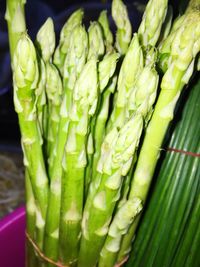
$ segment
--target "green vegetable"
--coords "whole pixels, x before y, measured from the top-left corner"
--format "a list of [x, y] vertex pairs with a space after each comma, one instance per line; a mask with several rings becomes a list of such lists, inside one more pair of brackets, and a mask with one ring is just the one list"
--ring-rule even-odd
[[[199, 37], [200, 33], [198, 30], [199, 18], [199, 12], [195, 12], [189, 16], [191, 19], [189, 23], [180, 27], [172, 44], [171, 51], [171, 64], [162, 79], [161, 86], [161, 91], [158, 98], [153, 115], [147, 129], [133, 177], [129, 198], [137, 197], [145, 202], [159, 154], [162, 143], [169, 124], [174, 116], [174, 109], [185, 84], [187, 84], [193, 72], [195, 58], [200, 49]], [[129, 231], [129, 233], [124, 239], [119, 257], [119, 261], [124, 257], [129, 249], [135, 230], [136, 226], [134, 222]]]
[[[122, 181], [122, 176], [126, 176], [131, 164], [133, 155], [137, 148], [143, 124], [142, 119], [140, 115], [136, 115], [131, 117], [129, 121], [122, 127], [120, 131], [116, 128], [113, 128], [106, 136], [101, 147], [101, 153], [97, 168], [97, 178], [94, 179], [93, 186], [90, 190], [89, 194], [91, 194], [87, 200], [85, 206], [82, 225], [82, 229], [83, 235], [81, 240], [81, 244], [79, 258], [79, 266], [94, 266], [98, 259], [99, 254], [108, 232], [108, 227], [111, 221], [116, 202], [119, 198], [120, 194], [120, 189]], [[95, 246], [92, 246], [94, 239], [95, 241]]]
[[116, 47], [120, 54], [124, 55], [127, 52], [132, 35], [132, 27], [128, 16], [128, 12], [127, 9], [122, 0], [113, 0], [112, 3], [112, 15], [114, 20], [117, 27], [116, 40]]
[[82, 9], [78, 9], [70, 16], [64, 25], [60, 33], [59, 45], [57, 47], [55, 51], [54, 56], [53, 63], [57, 66], [61, 73], [63, 73], [63, 67], [65, 59], [66, 56], [68, 51], [69, 45], [70, 37], [75, 27], [81, 24], [83, 16], [83, 11]]
[[34, 46], [29, 37], [25, 34], [19, 39], [13, 58], [13, 72], [14, 94], [14, 100], [15, 110], [18, 114], [20, 129], [22, 136], [22, 145], [24, 153], [24, 163], [27, 169], [31, 182], [36, 205], [36, 228], [37, 234], [36, 238], [38, 246], [42, 249], [45, 220], [48, 196], [48, 178], [46, 172], [44, 160], [41, 145], [42, 141], [36, 114], [35, 103], [35, 97], [34, 93], [37, 87], [38, 81], [38, 67], [36, 54]]
[[64, 263], [69, 264], [74, 264], [78, 259], [78, 246], [80, 235], [83, 204], [84, 188], [84, 173], [87, 162], [86, 153], [86, 149], [89, 121], [90, 123], [90, 118], [95, 112], [98, 99], [97, 74], [97, 66], [96, 59], [92, 58], [85, 65], [75, 85], [73, 99], [72, 107], [69, 114], [70, 118], [67, 142], [65, 148], [63, 162], [63, 166], [64, 170], [62, 180], [61, 216], [60, 231], [60, 247], [61, 257]]
[[[157, 180], [148, 198], [147, 197], [164, 139], [174, 115], [174, 111], [185, 87], [194, 73], [199, 70], [200, 34], [200, 23], [199, 0], [191, 0], [185, 12], [173, 21], [173, 11], [166, 0], [161, 1], [149, 0], [138, 31], [133, 34], [127, 8], [121, 0], [113, 0], [111, 8], [112, 17], [117, 29], [114, 36], [110, 29], [110, 14], [105, 10], [85, 28], [82, 8], [74, 11], [61, 29], [57, 48], [53, 20], [48, 18], [37, 33], [35, 47], [26, 32], [24, 8], [25, 0], [7, 0], [6, 20], [7, 18], [13, 72], [14, 104], [19, 119], [26, 177], [27, 229], [30, 241], [27, 245], [28, 267], [52, 267], [56, 265], [79, 267], [112, 267], [124, 261], [133, 249], [128, 266], [198, 266], [198, 254], [197, 250], [200, 240], [196, 235], [199, 218], [199, 180], [194, 178], [199, 175], [198, 156], [188, 160], [189, 155], [167, 154], [160, 172], [162, 177]], [[182, 150], [189, 149], [199, 154], [199, 140], [192, 138], [194, 131], [200, 132], [198, 118], [197, 94], [187, 108], [185, 125], [180, 124], [171, 139], [172, 144]]]
[[26, 2], [26, 0], [7, 0], [6, 3], [6, 11], [5, 18], [7, 21], [8, 28], [9, 44], [10, 48], [11, 60], [13, 60], [14, 51], [15, 51], [17, 43], [21, 36], [21, 34], [26, 32], [26, 27], [24, 10], [24, 6]]
[[[199, 247], [195, 244], [192, 250], [194, 239], [199, 240], [199, 236], [197, 232], [198, 224], [200, 216], [198, 209], [199, 205], [199, 158], [182, 153], [177, 153], [170, 151], [163, 151], [162, 154], [166, 154], [155, 176], [155, 183], [147, 208], [141, 221], [138, 233], [134, 242], [133, 248], [130, 259], [127, 266], [141, 266], [141, 264], [148, 266], [152, 265], [159, 266], [187, 266], [185, 262], [190, 262], [190, 266], [198, 266], [197, 262], [198, 256], [194, 257]], [[199, 142], [200, 122], [199, 124], [200, 81], [192, 88], [188, 98], [184, 97], [186, 101], [183, 111], [181, 114], [181, 119], [176, 126], [168, 146], [171, 148], [175, 148], [181, 151], [189, 151], [195, 153], [199, 153], [200, 149]], [[181, 110], [183, 106], [179, 106], [179, 114]]]

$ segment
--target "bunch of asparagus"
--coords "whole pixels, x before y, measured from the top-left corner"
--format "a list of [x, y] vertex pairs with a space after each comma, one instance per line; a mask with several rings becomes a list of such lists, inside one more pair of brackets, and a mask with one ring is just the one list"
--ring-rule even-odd
[[[183, 88], [189, 81], [196, 67], [196, 58], [200, 50], [200, 22], [199, 1], [192, 0], [184, 15], [178, 18], [172, 23], [172, 9], [168, 7], [167, 0], [149, 0], [138, 31], [133, 34], [126, 6], [121, 0], [112, 0], [112, 16], [116, 26], [116, 39], [110, 29], [106, 10], [101, 12], [97, 21], [92, 21], [88, 29], [83, 25], [83, 9], [77, 10], [70, 16], [60, 32], [60, 38], [56, 48], [53, 20], [49, 17], [38, 33], [34, 44], [26, 32], [24, 13], [24, 0], [7, 0], [7, 8], [6, 17], [8, 24], [13, 73], [14, 105], [19, 119], [26, 172], [27, 214], [27, 229], [28, 235], [45, 257], [39, 259], [31, 244], [28, 244], [28, 266], [62, 266], [74, 266], [83, 267], [102, 266], [111, 267], [124, 260], [130, 251], [132, 242], [147, 195], [162, 143], [169, 124], [173, 117], [175, 107]], [[158, 74], [158, 65], [164, 74]]]

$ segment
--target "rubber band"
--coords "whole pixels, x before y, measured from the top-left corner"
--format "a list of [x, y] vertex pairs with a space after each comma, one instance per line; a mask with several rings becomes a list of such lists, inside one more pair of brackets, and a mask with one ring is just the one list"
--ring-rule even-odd
[[128, 255], [125, 259], [124, 257], [124, 260], [123, 260], [119, 263], [114, 266], [115, 267], [122, 267], [124, 263], [126, 263], [128, 259]]
[[[26, 236], [26, 237], [33, 247], [40, 257], [41, 259], [58, 267], [70, 267], [66, 265], [64, 265], [60, 262], [56, 262], [45, 256], [43, 253], [32, 239], [27, 232], [25, 232]], [[123, 261], [115, 265], [114, 267], [122, 267], [124, 263], [128, 260], [128, 257], [126, 257]]]
[[187, 155], [194, 157], [200, 157], [200, 154], [198, 153], [196, 153], [188, 151], [178, 149], [169, 147], [170, 148], [165, 149], [168, 151], [174, 152]]
[[25, 233], [28, 240], [32, 245], [33, 247], [40, 257], [42, 259], [47, 262], [52, 264], [58, 267], [68, 267], [70, 266], [64, 265], [60, 262], [56, 262], [45, 256], [43, 253], [35, 243], [26, 231]]

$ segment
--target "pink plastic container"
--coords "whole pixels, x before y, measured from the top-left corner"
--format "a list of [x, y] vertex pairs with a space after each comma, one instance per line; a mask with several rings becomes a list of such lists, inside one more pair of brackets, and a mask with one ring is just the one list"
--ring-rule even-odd
[[25, 267], [25, 209], [26, 208], [22, 207], [17, 209], [13, 212], [1, 220], [0, 221], [0, 267]]

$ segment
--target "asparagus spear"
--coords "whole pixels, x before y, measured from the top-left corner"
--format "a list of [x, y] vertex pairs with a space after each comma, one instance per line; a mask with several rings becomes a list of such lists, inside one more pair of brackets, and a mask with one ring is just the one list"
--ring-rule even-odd
[[135, 83], [136, 80], [143, 67], [143, 55], [142, 50], [139, 43], [138, 36], [139, 35], [135, 34], [131, 42], [125, 57], [121, 66], [118, 81], [117, 88], [117, 92], [118, 92], [114, 108], [110, 117], [107, 127], [107, 132], [115, 126], [120, 127], [123, 125], [125, 120], [129, 114], [126, 114], [126, 108], [129, 96], [130, 96], [130, 92]]
[[117, 77], [118, 76], [114, 75], [111, 80], [104, 92], [103, 91], [102, 99], [100, 107], [96, 120], [94, 134], [95, 153], [94, 153], [92, 165], [92, 176], [90, 177], [96, 177], [96, 171], [98, 160], [100, 155], [100, 151], [102, 142], [105, 135], [106, 121], [107, 123], [109, 113], [110, 101], [111, 94], [113, 94], [115, 90], [117, 81]]
[[[93, 119], [92, 123], [92, 130], [90, 134], [90, 139], [88, 153], [88, 163], [86, 171], [85, 179], [86, 187], [86, 191], [87, 193], [88, 186], [93, 176], [95, 176], [96, 166], [101, 145], [103, 138], [105, 127], [106, 122], [108, 117], [109, 101], [111, 93], [114, 91], [116, 83], [116, 78], [108, 85], [109, 82], [113, 75], [115, 71], [117, 63], [117, 60], [119, 56], [117, 52], [112, 52], [105, 55], [103, 59], [98, 66], [99, 85], [100, 93], [96, 115]], [[101, 100], [101, 94], [103, 95]], [[93, 154], [95, 150], [95, 156]], [[94, 170], [94, 174], [93, 171], [91, 171]], [[95, 163], [94, 161], [95, 158]]]
[[148, 4], [147, 5], [143, 16], [142, 21], [138, 30], [139, 39], [144, 47], [147, 47], [148, 45], [155, 46], [159, 38], [163, 22], [164, 22], [167, 11], [167, 7], [168, 1], [166, 0], [149, 0]]
[[101, 58], [104, 54], [105, 50], [104, 42], [103, 33], [102, 29], [99, 23], [95, 21], [91, 23], [89, 28], [88, 30], [89, 42], [89, 46], [88, 59], [92, 58], [93, 57], [97, 58], [97, 59]]
[[120, 54], [124, 55], [127, 52], [129, 44], [131, 40], [132, 34], [132, 29], [130, 21], [128, 16], [128, 12], [127, 9], [122, 0], [113, 0], [112, 3], [112, 16], [114, 20], [117, 27], [116, 40], [116, 47]]
[[175, 20], [172, 26], [169, 36], [165, 39], [163, 41], [159, 46], [160, 57], [159, 66], [162, 71], [165, 72], [168, 68], [171, 63], [171, 56], [170, 58], [171, 53], [171, 49], [173, 41], [176, 35], [178, 30], [183, 26], [181, 25], [185, 25], [189, 23], [190, 23], [193, 12], [196, 12], [195, 9], [197, 2], [194, 0], [192, 0], [190, 1], [185, 13], [177, 18]]
[[66, 56], [68, 51], [70, 39], [71, 34], [72, 34], [75, 27], [81, 24], [83, 16], [83, 10], [81, 9], [79, 9], [72, 13], [72, 14], [68, 19], [64, 25], [60, 33], [59, 45], [57, 47], [55, 51], [54, 56], [53, 63], [57, 66], [61, 73], [62, 75], [63, 71], [63, 67], [65, 59]]
[[22, 145], [24, 152], [24, 163], [28, 171], [30, 178], [36, 203], [36, 227], [38, 231], [37, 236], [37, 243], [40, 248], [42, 248], [43, 239], [43, 235], [46, 213], [48, 193], [48, 179], [46, 173], [41, 144], [42, 142], [37, 119], [35, 105], [35, 97], [34, 93], [38, 82], [38, 68], [36, 54], [34, 47], [28, 36], [25, 33], [20, 39], [18, 43], [14, 54], [13, 63], [14, 98], [15, 109], [18, 114], [19, 121], [22, 138]]
[[45, 22], [40, 29], [37, 34], [36, 41], [39, 48], [40, 53], [45, 63], [53, 61], [52, 60], [52, 56], [54, 52], [55, 46], [55, 36], [53, 20], [50, 18], [48, 18]]
[[106, 238], [105, 243], [102, 250], [100, 254], [100, 257], [98, 265], [100, 267], [113, 267], [115, 264], [117, 256], [118, 251], [119, 251], [122, 238], [122, 236], [126, 234], [129, 228], [134, 219], [137, 215], [141, 211], [142, 207], [140, 199], [134, 198], [124, 203], [117, 212], [109, 228], [108, 234]]
[[[148, 54], [146, 60], [146, 65], [143, 69], [136, 82], [131, 92], [130, 98], [127, 107], [130, 114], [135, 114], [139, 114], [146, 124], [149, 120], [153, 104], [155, 100], [157, 90], [158, 82], [158, 75], [156, 71], [155, 72], [155, 67], [156, 53], [154, 53], [154, 49], [151, 49]], [[109, 236], [106, 241], [102, 250], [102, 256], [100, 261], [103, 266], [114, 266], [117, 256], [117, 254], [120, 248], [120, 241], [121, 243], [123, 233], [118, 233], [117, 237], [118, 239], [116, 242], [117, 246], [112, 250], [112, 240]], [[117, 208], [118, 213], [114, 215], [113, 224], [116, 220], [119, 221], [124, 221], [123, 213], [121, 213], [121, 209], [123, 210], [129, 202], [127, 198], [130, 186], [132, 170], [136, 161], [136, 155], [134, 155], [131, 168], [127, 177], [124, 183], [120, 201], [119, 202]], [[135, 212], [131, 212], [130, 216], [133, 216], [134, 219], [138, 213], [137, 207]], [[126, 229], [128, 230], [130, 224], [126, 223]], [[136, 198], [140, 205], [140, 210], [142, 206], [138, 198]], [[110, 227], [112, 228], [112, 223]]]
[[[62, 165], [62, 160], [64, 151], [64, 147], [67, 139], [68, 131], [69, 118], [69, 114], [71, 107], [71, 99], [69, 99], [73, 93], [73, 89], [76, 81], [80, 74], [84, 66], [86, 60], [88, 48], [88, 39], [85, 30], [82, 26], [77, 26], [74, 30], [71, 36], [70, 45], [70, 55], [67, 55], [68, 61], [66, 61], [66, 66], [65, 72], [68, 73], [68, 77], [65, 82], [66, 86], [64, 87], [63, 98], [60, 111], [60, 119], [59, 123], [58, 130], [55, 147], [49, 162], [50, 164], [50, 175], [51, 179], [49, 200], [48, 201], [48, 206], [46, 222], [44, 246], [45, 255], [49, 257], [54, 260], [58, 260], [59, 225], [60, 221], [61, 189]], [[69, 81], [67, 85], [67, 80]]]
[[[116, 202], [119, 198], [122, 179], [122, 175], [126, 175], [131, 165], [133, 155], [137, 147], [142, 130], [143, 123], [141, 115], [133, 115], [130, 119], [121, 129], [120, 131], [115, 127], [107, 134], [101, 148], [101, 154], [97, 168], [99, 179], [95, 179], [94, 191], [91, 204], [91, 198], [88, 198], [84, 209], [84, 216], [82, 222], [82, 235], [78, 266], [84, 267], [85, 266], [89, 267], [95, 265], [104, 242], [108, 231], [108, 227], [112, 218], [112, 214], [115, 207]], [[95, 241], [95, 246], [91, 244]], [[96, 185], [97, 189], [95, 190]]]
[[103, 31], [103, 35], [105, 42], [106, 50], [107, 52], [112, 51], [113, 47], [112, 49], [113, 41], [113, 35], [110, 29], [109, 24], [108, 18], [107, 16], [107, 12], [108, 11], [104, 10], [100, 13], [98, 20], [98, 21], [102, 27]]
[[162, 41], [166, 39], [170, 32], [172, 27], [173, 17], [173, 7], [170, 5], [169, 4], [167, 11], [164, 22], [163, 23], [160, 33], [160, 35], [157, 43], [160, 45], [161, 42], [162, 44]]
[[13, 61], [13, 57], [15, 49], [19, 39], [20, 38], [22, 33], [25, 33], [26, 29], [25, 15], [24, 12], [24, 6], [26, 2], [26, 0], [7, 0], [6, 3], [6, 11], [5, 18], [7, 21], [8, 28], [9, 44], [10, 48], [11, 62]]
[[[26, 1], [21, 0], [17, 0], [13, 1], [10, 0], [6, 1], [6, 10], [5, 19], [7, 20], [9, 39], [10, 52], [11, 60], [11, 66], [13, 62], [13, 60], [14, 52], [16, 48], [18, 41], [21, 36], [21, 34], [25, 32], [26, 31], [26, 27], [24, 10], [24, 6], [26, 2]], [[32, 191], [32, 184], [30, 183], [30, 179], [27, 168], [26, 167], [25, 173], [26, 173], [25, 177], [26, 191], [26, 225], [27, 231], [33, 240], [35, 239], [35, 227], [36, 215], [35, 198]], [[36, 255], [35, 254], [34, 250], [30, 244], [27, 244], [27, 261], [30, 267], [34, 267], [37, 263]]]
[[127, 106], [129, 114], [138, 113], [140, 113], [144, 119], [145, 123], [147, 124], [151, 116], [152, 112], [152, 107], [155, 101], [157, 94], [157, 90], [159, 78], [158, 74], [155, 68], [155, 66], [157, 58], [157, 53], [154, 48], [151, 48], [149, 52], [147, 53], [145, 61], [145, 65], [143, 69], [139, 75], [137, 80], [131, 91]]
[[[89, 46], [88, 59], [95, 58], [98, 60], [102, 60], [102, 62], [106, 62], [108, 61], [104, 58], [102, 59], [103, 56], [105, 51], [104, 38], [103, 34], [103, 30], [101, 26], [98, 22], [95, 21], [90, 24], [90, 26], [88, 30], [89, 42]], [[87, 165], [85, 175], [85, 183], [86, 187], [87, 188], [89, 183], [91, 179], [92, 162], [94, 150], [94, 130], [95, 126], [96, 116], [93, 116], [93, 117], [90, 123], [89, 138], [89, 140], [87, 150]], [[103, 81], [100, 80], [102, 77], [99, 77], [98, 78], [99, 82], [102, 83], [108, 82], [107, 78], [110, 74], [110, 72], [107, 76], [106, 72], [102, 73], [105, 77], [104, 76], [105, 80]], [[98, 100], [97, 107], [97, 111], [99, 108], [99, 104], [101, 100], [101, 95], [99, 95]], [[99, 70], [99, 66], [97, 66], [98, 68], [98, 73], [103, 72]], [[87, 190], [88, 189], [86, 189], [85, 193], [86, 195]]]
[[[33, 240], [35, 240], [35, 232], [36, 212], [36, 208], [35, 199], [33, 194], [32, 187], [29, 175], [27, 169], [25, 171], [25, 179], [26, 199], [26, 230], [29, 235], [32, 239]], [[27, 262], [28, 266], [33, 267], [35, 267], [37, 264], [37, 260], [36, 255], [34, 249], [30, 243], [28, 241], [27, 244]]]
[[[51, 154], [53, 154], [54, 147], [56, 142], [56, 139], [58, 131], [58, 127], [60, 119], [60, 113], [61, 97], [63, 92], [62, 81], [60, 77], [59, 73], [56, 67], [51, 63], [47, 63], [46, 66], [46, 77], [47, 75], [46, 82], [46, 90], [48, 98], [48, 117], [49, 115], [48, 122], [48, 131], [47, 142], [48, 140], [47, 147], [47, 157], [50, 157]], [[50, 165], [52, 164], [51, 162]]]
[[[53, 111], [51, 109], [54, 105], [51, 104], [52, 100], [49, 96], [49, 90], [48, 86], [49, 82], [49, 78], [48, 80], [43, 82], [41, 80], [41, 85], [39, 90], [37, 92], [38, 101], [37, 102], [37, 107], [38, 117], [42, 131], [43, 136], [45, 143], [44, 152], [47, 159], [49, 156], [49, 152], [52, 140], [53, 140], [52, 131], [51, 126], [50, 128], [51, 122], [51, 117], [55, 117], [55, 115], [51, 115]], [[49, 77], [50, 68], [45, 66], [52, 62], [52, 56], [54, 52], [55, 46], [55, 38], [54, 25], [52, 19], [48, 18], [39, 30], [36, 37], [36, 44], [38, 48], [40, 57], [41, 57], [39, 67], [40, 67], [41, 75], [44, 77], [42, 78]], [[48, 101], [48, 105], [46, 105], [47, 103]], [[47, 87], [46, 85], [47, 81]], [[45, 82], [45, 86], [44, 85]]]
[[[69, 116], [68, 114], [71, 107], [72, 100], [72, 96], [75, 83], [82, 70], [87, 58], [88, 52], [88, 37], [84, 27], [78, 24], [74, 29], [71, 35], [69, 45], [69, 52], [66, 57], [64, 64], [63, 75], [63, 98], [60, 111], [60, 116], [61, 116], [58, 135], [57, 145], [55, 149], [55, 152], [51, 154], [50, 163], [54, 162], [56, 156], [60, 153], [60, 157], [63, 152], [67, 136], [66, 135], [68, 127]], [[56, 150], [60, 151], [57, 154]]]
[[97, 66], [96, 59], [92, 57], [85, 65], [75, 85], [73, 97], [73, 102], [70, 114], [70, 120], [68, 136], [64, 154], [63, 163], [62, 191], [61, 208], [60, 235], [60, 255], [63, 262], [73, 266], [76, 264], [78, 255], [78, 245], [80, 238], [83, 203], [84, 187], [84, 173], [87, 162], [86, 155], [86, 149], [88, 130], [90, 118], [95, 112], [97, 104], [98, 91], [97, 80]]
[[[193, 72], [195, 58], [200, 50], [200, 27], [199, 23], [200, 14], [198, 9], [190, 14], [190, 19], [187, 24], [183, 24], [178, 30], [175, 38], [172, 43], [171, 50], [171, 65], [163, 77], [161, 85], [161, 91], [150, 123], [147, 129], [143, 144], [140, 153], [136, 169], [134, 173], [133, 180], [130, 193], [129, 198], [137, 197], [141, 199], [143, 203], [145, 202], [150, 185], [152, 177], [160, 151], [161, 146], [170, 121], [173, 119], [174, 113], [174, 109], [184, 87], [188, 82]], [[131, 227], [128, 234], [126, 236], [123, 241], [118, 260], [119, 261], [125, 257], [129, 249], [139, 220], [137, 220]]]
[[38, 59], [39, 75], [40, 73], [39, 82], [37, 88], [35, 91], [36, 99], [36, 104], [37, 108], [36, 113], [37, 111], [37, 117], [40, 128], [41, 135], [42, 135], [44, 139], [46, 136], [46, 128], [47, 130], [46, 121], [46, 112], [45, 114], [47, 101], [46, 97], [46, 93], [45, 89], [46, 85], [46, 71], [44, 61], [40, 58]]

